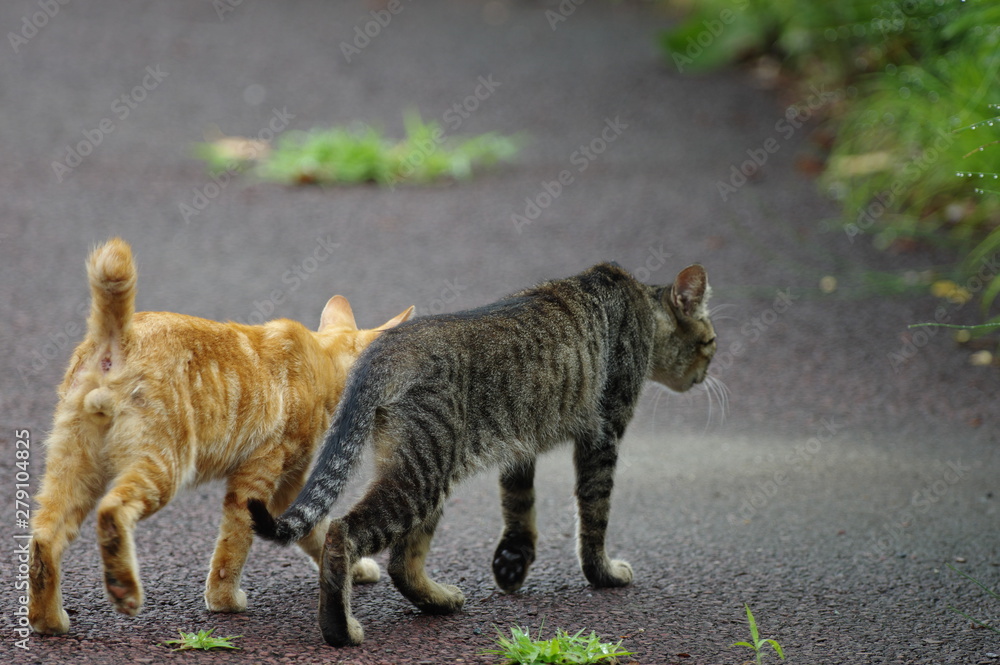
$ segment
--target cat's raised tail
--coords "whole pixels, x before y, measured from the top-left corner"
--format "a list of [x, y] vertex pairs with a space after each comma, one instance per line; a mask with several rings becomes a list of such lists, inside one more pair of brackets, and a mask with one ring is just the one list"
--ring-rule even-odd
[[383, 394], [387, 377], [373, 366], [371, 353], [366, 351], [357, 361], [349, 377], [340, 403], [309, 478], [299, 495], [288, 509], [277, 518], [273, 517], [264, 503], [256, 499], [248, 501], [248, 508], [252, 516], [254, 531], [262, 537], [283, 544], [295, 542], [303, 538], [328, 515], [362, 457], [363, 449], [373, 433], [378, 396]]
[[137, 277], [137, 273], [130, 245], [120, 238], [114, 238], [94, 250], [88, 258], [87, 270], [92, 297], [92, 301], [88, 324], [88, 337], [98, 344], [109, 344], [114, 348], [119, 346], [130, 333], [134, 313]]

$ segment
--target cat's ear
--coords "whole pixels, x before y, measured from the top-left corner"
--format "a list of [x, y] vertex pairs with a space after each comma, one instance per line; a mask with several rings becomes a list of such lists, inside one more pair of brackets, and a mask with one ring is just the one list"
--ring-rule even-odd
[[346, 298], [337, 294], [328, 301], [322, 313], [319, 329], [321, 331], [330, 326], [358, 330], [351, 306]]
[[706, 272], [701, 265], [696, 264], [686, 268], [679, 273], [669, 292], [669, 297], [672, 305], [686, 316], [690, 317], [702, 307], [707, 299], [709, 289]]
[[414, 306], [411, 306], [401, 313], [375, 329], [379, 331], [383, 331], [392, 328], [409, 319], [412, 315], [414, 311]]

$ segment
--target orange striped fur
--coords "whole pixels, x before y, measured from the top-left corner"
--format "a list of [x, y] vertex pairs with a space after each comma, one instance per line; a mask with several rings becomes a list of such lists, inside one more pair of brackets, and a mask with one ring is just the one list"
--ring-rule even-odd
[[[246, 501], [261, 499], [275, 512], [282, 512], [300, 492], [319, 440], [328, 427], [353, 360], [380, 332], [410, 318], [412, 307], [377, 329], [359, 331], [346, 298], [331, 297], [322, 314], [318, 333], [286, 318], [257, 326], [216, 322], [175, 313], [134, 311], [136, 272], [130, 245], [117, 237], [94, 251], [86, 264], [93, 298], [86, 337], [73, 354], [60, 391], [52, 432], [48, 440], [47, 465], [32, 522], [29, 621], [37, 633], [64, 634], [70, 626], [62, 601], [60, 561], [67, 545], [78, 535], [81, 522], [97, 504], [97, 537], [102, 555], [107, 596], [118, 611], [135, 616], [144, 601], [133, 541], [134, 524], [165, 506], [180, 489], [218, 478], [227, 481], [222, 521], [205, 588], [205, 603], [211, 611], [236, 612], [246, 609], [246, 595], [240, 588], [241, 573], [253, 537]], [[318, 563], [327, 526], [323, 521], [298, 544]], [[354, 569], [355, 580], [377, 581], [379, 568], [369, 559]]]

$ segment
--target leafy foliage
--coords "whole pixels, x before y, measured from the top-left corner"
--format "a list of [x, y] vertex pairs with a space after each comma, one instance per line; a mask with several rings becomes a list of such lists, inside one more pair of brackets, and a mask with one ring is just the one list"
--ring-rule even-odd
[[[976, 274], [1000, 251], [1000, 147], [1000, 105], [1000, 5], [992, 0], [846, 0], [834, 3], [823, 0], [691, 0], [692, 12], [680, 26], [662, 35], [664, 53], [683, 71], [704, 71], [724, 64], [761, 56], [776, 62], [792, 81], [792, 93], [805, 100], [808, 91], [824, 93], [836, 102], [827, 105], [828, 127], [835, 130], [829, 161], [820, 182], [826, 192], [841, 203], [844, 229], [853, 242], [862, 236], [881, 248], [904, 247], [921, 240], [954, 248], [969, 256], [951, 271], [956, 280]], [[978, 294], [985, 312], [1000, 293], [1000, 280], [995, 280]]]

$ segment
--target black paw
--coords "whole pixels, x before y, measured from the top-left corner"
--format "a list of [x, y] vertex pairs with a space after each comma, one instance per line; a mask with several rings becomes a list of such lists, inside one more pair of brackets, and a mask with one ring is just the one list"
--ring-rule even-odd
[[512, 538], [503, 540], [496, 549], [493, 561], [493, 570], [496, 582], [501, 589], [508, 593], [514, 592], [520, 588], [535, 557], [534, 546], [531, 542], [523, 539]]

